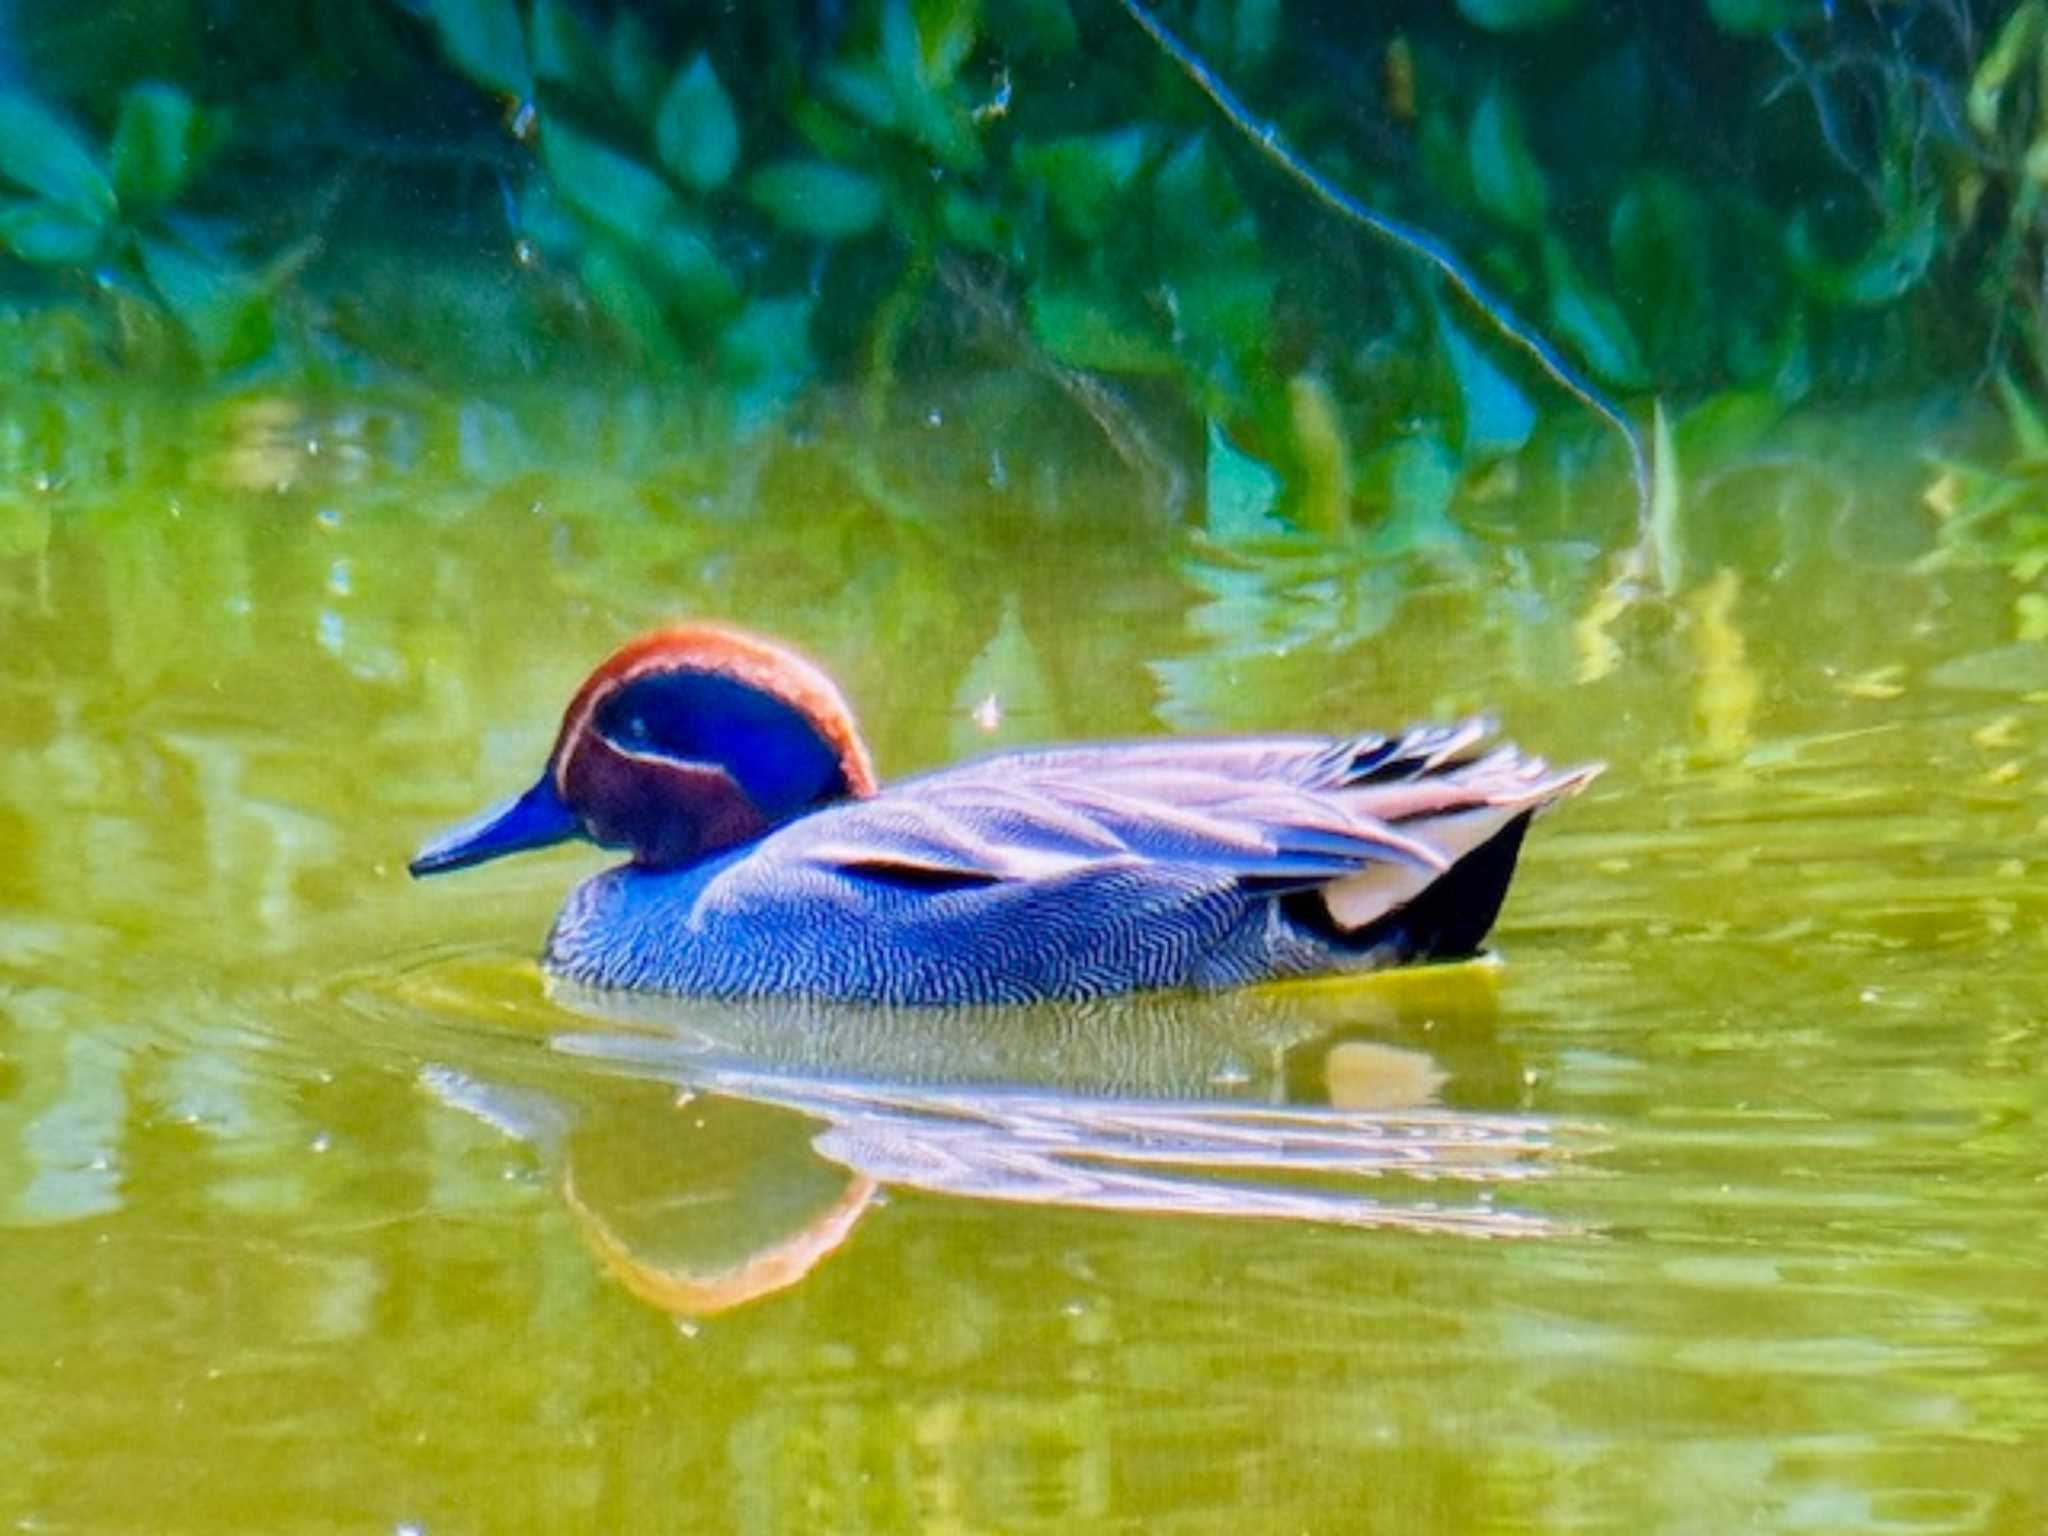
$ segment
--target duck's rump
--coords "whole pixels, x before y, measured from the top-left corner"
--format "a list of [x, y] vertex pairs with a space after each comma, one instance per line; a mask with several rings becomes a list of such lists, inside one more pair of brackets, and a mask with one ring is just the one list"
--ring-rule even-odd
[[1265, 738], [1147, 743], [1007, 754], [944, 771], [813, 814], [713, 863], [678, 871], [614, 870], [578, 887], [550, 938], [549, 968], [586, 984], [678, 993], [933, 1004], [1071, 999], [1162, 987], [1210, 988], [1338, 969], [1372, 968], [1473, 952], [1497, 915], [1529, 815], [1582, 785], [1597, 769], [1554, 772], [1506, 747], [1481, 754], [1487, 728], [1478, 721], [1387, 738]]

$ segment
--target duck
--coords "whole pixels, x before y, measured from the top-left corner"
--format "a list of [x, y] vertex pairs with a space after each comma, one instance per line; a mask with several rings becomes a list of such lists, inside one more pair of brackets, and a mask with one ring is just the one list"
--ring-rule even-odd
[[547, 936], [541, 966], [552, 977], [585, 988], [696, 998], [932, 1007], [1084, 1002], [1128, 993], [1219, 989], [1476, 956], [1502, 905], [1530, 820], [1594, 780], [1598, 762], [1557, 770], [1494, 737], [1484, 717], [1384, 734], [1179, 737], [1052, 745], [1004, 751], [883, 785], [846, 698], [822, 666], [783, 642], [729, 624], [698, 621], [661, 628], [628, 641], [601, 662], [571, 697], [542, 772], [532, 787], [424, 844], [408, 866], [420, 878], [579, 838], [629, 857], [573, 887]]

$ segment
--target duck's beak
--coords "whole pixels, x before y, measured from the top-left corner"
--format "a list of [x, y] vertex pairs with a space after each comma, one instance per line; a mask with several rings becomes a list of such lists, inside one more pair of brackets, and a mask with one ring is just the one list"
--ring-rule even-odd
[[577, 815], [560, 799], [550, 770], [526, 793], [490, 808], [425, 844], [407, 866], [414, 878], [457, 869], [516, 852], [548, 846], [584, 833]]

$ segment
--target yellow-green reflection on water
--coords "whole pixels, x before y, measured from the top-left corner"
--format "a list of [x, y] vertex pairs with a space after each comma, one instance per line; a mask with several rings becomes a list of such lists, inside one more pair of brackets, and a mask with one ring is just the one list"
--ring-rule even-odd
[[[1318, 548], [1242, 553], [1119, 525], [1129, 493], [1083, 465], [988, 458], [945, 432], [878, 450], [829, 425], [809, 440], [707, 452], [676, 401], [567, 397], [508, 405], [258, 399], [188, 408], [108, 396], [26, 399], [0, 411], [0, 1075], [0, 1514], [23, 1529], [1069, 1529], [2029, 1531], [2048, 1523], [2047, 746], [2040, 648], [2013, 648], [1996, 580], [1915, 569], [1917, 467], [1861, 474], [1849, 510], [1813, 460], [1750, 467], [1712, 487], [1681, 598], [1598, 626], [1589, 550], [1556, 532], [1421, 581]], [[581, 670], [637, 625], [710, 612], [796, 637], [841, 675], [892, 774], [1001, 742], [1172, 729], [1335, 728], [1494, 708], [1529, 746], [1613, 764], [1594, 791], [1541, 826], [1499, 930], [1500, 971], [1263, 994], [1199, 1016], [991, 1023], [955, 1051], [920, 1026], [785, 1037], [758, 1018], [602, 1019], [547, 993], [528, 959], [561, 892], [596, 856], [563, 851], [420, 887], [402, 869], [419, 835], [530, 776]], [[1367, 1212], [1209, 1210], [1218, 1179]], [[1279, 1166], [1246, 1158], [1243, 1124], [1323, 1113]], [[767, 1254], [777, 1282], [738, 1300], [702, 1288]], [[1096, 1180], [1040, 1199], [1019, 1182], [1081, 1163]]]

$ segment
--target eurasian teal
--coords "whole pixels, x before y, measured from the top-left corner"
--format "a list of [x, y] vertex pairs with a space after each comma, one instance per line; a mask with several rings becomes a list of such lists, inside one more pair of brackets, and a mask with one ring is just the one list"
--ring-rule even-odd
[[820, 667], [779, 643], [727, 626], [695, 624], [645, 634], [607, 657], [571, 699], [545, 770], [533, 788], [424, 846], [409, 868], [418, 877], [577, 837], [632, 853], [630, 861], [579, 883], [558, 915], [544, 954], [548, 970], [583, 985], [709, 997], [792, 997], [916, 1006], [1077, 1000], [1144, 989], [1211, 989], [1331, 971], [1357, 971], [1474, 954], [1496, 917], [1530, 816], [1592, 780], [1598, 764], [1555, 771], [1505, 745], [1487, 750], [1484, 720], [1346, 738], [1271, 736], [1076, 744], [1002, 753], [882, 787], [842, 694]]

